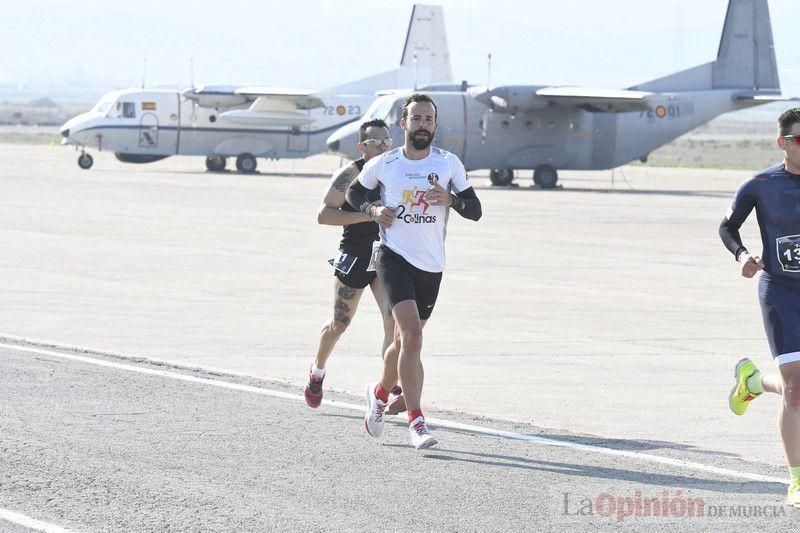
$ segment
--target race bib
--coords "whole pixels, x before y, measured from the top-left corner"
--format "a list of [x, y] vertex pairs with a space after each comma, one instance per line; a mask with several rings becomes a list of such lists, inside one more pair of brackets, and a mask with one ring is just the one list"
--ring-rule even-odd
[[336, 270], [346, 275], [348, 275], [352, 269], [358, 258], [354, 255], [339, 251], [336, 257], [328, 261], [331, 266]]
[[800, 273], [800, 235], [783, 236], [776, 239], [776, 246], [778, 257], [784, 272], [796, 272]]
[[372, 245], [372, 249], [369, 263], [367, 267], [366, 271], [370, 272], [374, 272], [376, 269], [377, 256], [381, 245], [380, 241], [374, 241]]

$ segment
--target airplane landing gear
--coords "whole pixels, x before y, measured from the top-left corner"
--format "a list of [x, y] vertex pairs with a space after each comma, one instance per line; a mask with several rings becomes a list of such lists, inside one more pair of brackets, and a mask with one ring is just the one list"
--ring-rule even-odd
[[508, 186], [513, 182], [514, 174], [512, 169], [492, 169], [490, 172], [490, 180], [492, 185], [497, 186]]
[[549, 165], [539, 165], [534, 171], [533, 179], [535, 184], [540, 186], [543, 189], [548, 189], [555, 188], [558, 180], [557, 170], [553, 167]]
[[219, 172], [224, 171], [226, 163], [226, 158], [219, 156], [210, 156], [206, 158], [206, 165], [208, 170], [212, 172]]
[[91, 168], [93, 164], [93, 158], [88, 153], [82, 152], [77, 161], [80, 168], [86, 170]]
[[236, 166], [239, 171], [244, 174], [251, 174], [255, 172], [257, 164], [256, 159], [252, 154], [248, 153], [243, 153], [238, 156], [236, 162]]

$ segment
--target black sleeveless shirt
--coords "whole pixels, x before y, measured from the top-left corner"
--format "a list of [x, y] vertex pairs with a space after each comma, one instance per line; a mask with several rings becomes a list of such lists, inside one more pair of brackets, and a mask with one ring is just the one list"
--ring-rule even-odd
[[[358, 256], [363, 255], [369, 256], [371, 253], [372, 242], [379, 240], [379, 227], [376, 222], [367, 222], [357, 223], [344, 226], [340, 249], [344, 251], [348, 251]], [[380, 200], [380, 190], [377, 188], [367, 193], [367, 200], [371, 202]], [[364, 157], [353, 161], [360, 173], [366, 163]], [[345, 201], [341, 208], [343, 211], [354, 212], [359, 210]]]

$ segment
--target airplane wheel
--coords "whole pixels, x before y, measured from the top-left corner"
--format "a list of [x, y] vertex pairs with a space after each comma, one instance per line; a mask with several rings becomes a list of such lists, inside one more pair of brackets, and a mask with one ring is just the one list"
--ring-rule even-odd
[[78, 164], [80, 168], [85, 169], [90, 169], [93, 164], [93, 159], [90, 154], [82, 153], [78, 159]]
[[514, 175], [512, 169], [492, 169], [490, 172], [490, 180], [492, 185], [499, 186], [506, 186], [510, 185], [513, 181]]
[[555, 168], [549, 165], [541, 165], [535, 169], [533, 179], [535, 184], [539, 185], [543, 189], [548, 189], [553, 188], [557, 185], [558, 177], [557, 172]]
[[208, 170], [212, 172], [219, 172], [225, 169], [226, 162], [226, 158], [219, 156], [209, 156], [206, 160], [206, 165]]
[[236, 164], [237, 169], [242, 173], [247, 174], [251, 174], [255, 172], [257, 164], [256, 159], [253, 155], [248, 153], [243, 153], [245, 154], [241, 154], [237, 157]]

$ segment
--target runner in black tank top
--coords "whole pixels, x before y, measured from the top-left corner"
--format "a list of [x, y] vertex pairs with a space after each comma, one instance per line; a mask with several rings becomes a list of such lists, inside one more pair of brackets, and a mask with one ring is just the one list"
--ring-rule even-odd
[[[376, 278], [376, 271], [368, 269], [371, 256], [373, 243], [379, 239], [377, 223], [369, 221], [349, 224], [344, 226], [339, 248], [345, 255], [340, 254], [338, 258], [346, 257], [348, 261], [353, 261], [352, 267], [346, 262], [340, 266], [338, 260], [334, 266], [334, 275], [347, 287], [360, 290], [371, 284]], [[358, 213], [358, 210], [345, 201], [340, 208], [343, 212]], [[352, 162], [359, 173], [366, 163], [365, 157]], [[379, 192], [370, 201], [380, 200]]]
[[[379, 230], [377, 222], [365, 222], [345, 225], [343, 231], [342, 237], [339, 248], [342, 251], [350, 252], [360, 257], [360, 255], [371, 255], [372, 243], [379, 239]], [[360, 211], [346, 202], [340, 207], [343, 211], [355, 213]], [[361, 158], [352, 162], [357, 168], [360, 173], [366, 162], [365, 158]], [[380, 199], [380, 191], [370, 191], [373, 193], [367, 200], [374, 202]]]
[[[378, 240], [378, 226], [371, 218], [347, 203], [345, 199], [345, 192], [369, 159], [383, 153], [391, 147], [391, 138], [385, 123], [379, 120], [361, 124], [359, 149], [365, 157], [352, 162], [335, 173], [323, 200], [318, 216], [319, 224], [344, 226], [339, 252], [332, 261], [335, 277], [333, 314], [323, 326], [315, 359], [311, 367], [308, 384], [305, 389], [305, 397], [308, 405], [315, 408], [320, 405], [323, 396], [322, 387], [326, 362], [334, 346], [353, 318], [364, 288], [369, 285], [381, 311], [384, 325], [384, 336], [381, 356], [393, 340], [394, 323], [383, 288], [379, 283], [375, 272], [367, 270], [372, 253], [372, 244]], [[397, 412], [404, 409], [404, 400], [399, 390], [395, 390], [395, 395], [391, 410]], [[381, 194], [377, 191], [370, 202], [379, 200]]]
[[[345, 251], [350, 251], [356, 254], [365, 250], [372, 251], [372, 243], [378, 240], [378, 224], [374, 222], [362, 222], [358, 224], [347, 224], [342, 232], [342, 240], [339, 244], [339, 249]], [[349, 213], [359, 213], [358, 209], [346, 202], [342, 206], [342, 211], [346, 211]], [[360, 173], [367, 161], [363, 157], [360, 159], [356, 159], [353, 163]], [[375, 202], [381, 199], [380, 191], [369, 191], [374, 194], [367, 198], [370, 202]]]

